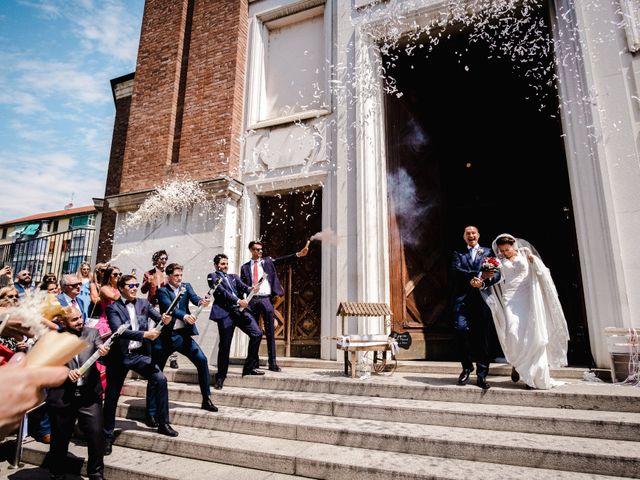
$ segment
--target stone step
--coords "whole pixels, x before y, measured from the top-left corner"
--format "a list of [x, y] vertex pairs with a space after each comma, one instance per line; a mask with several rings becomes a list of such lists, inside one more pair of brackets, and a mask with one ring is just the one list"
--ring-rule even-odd
[[[331, 394], [230, 387], [225, 386], [222, 390], [213, 390], [212, 399], [217, 406], [227, 406], [341, 417], [409, 423], [507, 431], [635, 441], [640, 430], [640, 413], [631, 413], [585, 410], [559, 409], [502, 405], [398, 399]], [[169, 397], [172, 402], [180, 401], [198, 404], [202, 401], [198, 385], [169, 383]], [[122, 394], [142, 398], [146, 397], [146, 381], [135, 380], [127, 383]]]
[[[544, 466], [544, 468], [592, 473], [640, 476], [640, 442], [619, 441], [528, 433], [519, 433], [433, 425], [346, 418], [309, 414], [228, 407], [215, 414], [201, 410], [198, 405], [185, 402], [172, 402], [171, 420], [173, 424], [237, 433], [354, 447], [468, 460], [482, 460], [488, 462], [533, 467]], [[120, 405], [119, 415], [128, 419], [144, 419], [144, 399], [125, 399]]]
[[[273, 472], [183, 457], [177, 458], [173, 455], [141, 449], [133, 449], [114, 445], [113, 452], [110, 456], [105, 457], [105, 477], [109, 480], [217, 480], [289, 480], [309, 478], [300, 476]], [[36, 442], [29, 442], [24, 445], [23, 461], [28, 464], [35, 465], [42, 465], [49, 450], [49, 446]], [[86, 448], [72, 443], [70, 447], [70, 453], [79, 459], [86, 459], [87, 452]], [[14, 472], [9, 479], [25, 478], [34, 479], [43, 472], [28, 471], [28, 476], [20, 476], [19, 470]], [[86, 460], [82, 466], [82, 474], [86, 476]], [[49, 478], [48, 474], [42, 478]]]
[[[379, 431], [358, 447], [260, 436], [175, 425], [181, 436], [172, 438], [160, 435], [137, 422], [126, 420], [126, 430], [119, 435], [115, 443], [119, 446], [250, 468], [257, 466], [273, 472], [317, 478], [383, 478], [406, 479], [426, 478], [433, 479], [474, 479], [537, 478], [544, 479], [585, 478], [584, 473], [588, 472], [591, 478], [602, 478], [595, 475], [634, 477], [640, 474], [636, 444], [629, 442], [600, 441], [573, 439], [569, 442], [550, 436], [524, 434], [510, 435], [500, 439], [504, 444], [496, 448], [497, 442], [492, 435], [481, 431], [467, 430], [464, 435], [445, 427], [436, 432], [432, 429], [414, 434], [415, 450], [435, 456], [401, 452], [389, 454], [385, 447], [396, 445], [392, 436]], [[504, 448], [519, 451], [519, 461], [528, 465], [507, 465]], [[315, 435], [316, 425], [306, 425], [296, 430], [299, 437]], [[349, 424], [334, 432], [333, 444], [344, 436], [349, 438]], [[216, 414], [189, 409], [192, 415], [202, 421], [203, 416], [215, 419]], [[453, 454], [468, 455], [470, 459], [450, 458]], [[468, 438], [469, 434], [476, 436], [473, 441]]]
[[[396, 372], [431, 373], [453, 375], [458, 376], [462, 368], [459, 362], [454, 362], [406, 360], [398, 360]], [[338, 361], [293, 357], [280, 357], [276, 360], [281, 368], [306, 368], [336, 370], [343, 371], [344, 367], [342, 358]], [[591, 371], [585, 367], [564, 367], [550, 370], [552, 378], [577, 379], [582, 379], [585, 372]], [[490, 365], [489, 376], [509, 376], [511, 372], [511, 365], [494, 363]], [[610, 380], [610, 370], [596, 369], [592, 371], [597, 373], [600, 378]], [[230, 363], [242, 366], [244, 358], [231, 358]], [[267, 357], [260, 357], [260, 366], [268, 366]], [[182, 357], [181, 366], [189, 366], [190, 362], [186, 357]]]
[[[486, 392], [471, 383], [463, 387], [455, 385], [458, 376], [396, 372], [392, 375], [374, 375], [364, 380], [345, 377], [340, 371], [290, 368], [278, 373], [266, 371], [266, 375], [241, 377], [241, 367], [233, 366], [224, 386], [232, 386], [285, 391], [300, 391], [312, 393], [328, 393], [346, 395], [468, 403], [590, 410], [640, 413], [640, 389], [601, 383], [591, 383], [578, 380], [565, 379], [567, 384], [548, 390], [525, 390], [523, 383], [514, 384], [509, 377], [494, 377], [490, 380], [493, 387]], [[183, 383], [197, 383], [196, 369], [188, 368], [165, 370], [168, 380]]]

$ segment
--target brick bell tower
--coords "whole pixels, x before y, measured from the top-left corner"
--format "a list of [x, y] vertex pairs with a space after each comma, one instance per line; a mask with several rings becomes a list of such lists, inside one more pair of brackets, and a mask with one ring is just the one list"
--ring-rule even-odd
[[[104, 199], [95, 199], [96, 206], [102, 211], [97, 261], [105, 261], [126, 249], [133, 250], [132, 254], [117, 260], [121, 268], [147, 269], [151, 266], [149, 257], [156, 247], [170, 250], [171, 245], [181, 246], [169, 259], [188, 264], [204, 260], [194, 248], [202, 248], [203, 244], [219, 251], [237, 248], [234, 242], [225, 243], [225, 234], [219, 226], [235, 228], [242, 186], [238, 181], [240, 154], [239, 136], [241, 131], [248, 14], [247, 0], [146, 0], [135, 73], [112, 80], [116, 113], [107, 182]], [[184, 212], [161, 225], [147, 226], [143, 236], [133, 234], [120, 238], [113, 233], [126, 214], [135, 210], [154, 189], [165, 181], [185, 177], [198, 181], [223, 203], [224, 218], [210, 219], [208, 224], [198, 226], [196, 235], [184, 227], [193, 212]], [[144, 236], [144, 248], [139, 244]]]

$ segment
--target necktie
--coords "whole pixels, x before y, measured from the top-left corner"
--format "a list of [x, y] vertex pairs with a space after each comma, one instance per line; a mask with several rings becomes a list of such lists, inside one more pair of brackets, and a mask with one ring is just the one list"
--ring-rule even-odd
[[254, 261], [253, 270], [253, 286], [256, 286], [258, 282], [258, 262], [256, 261]]

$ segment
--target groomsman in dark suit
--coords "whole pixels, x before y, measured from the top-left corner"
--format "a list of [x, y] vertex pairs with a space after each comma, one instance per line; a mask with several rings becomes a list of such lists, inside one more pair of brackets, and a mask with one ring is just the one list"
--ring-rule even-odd
[[129, 370], [137, 372], [148, 381], [155, 384], [156, 390], [158, 433], [173, 437], [179, 435], [169, 423], [167, 380], [161, 370], [153, 361], [151, 355], [151, 344], [161, 333], [150, 326], [149, 319], [166, 324], [170, 323], [171, 317], [167, 315], [160, 315], [145, 298], [136, 298], [139, 286], [135, 275], [123, 275], [118, 281], [118, 288], [121, 294], [121, 298], [107, 307], [106, 312], [109, 327], [113, 333], [123, 324], [129, 323], [129, 328], [125, 330], [113, 345], [107, 359], [107, 367], [106, 371], [107, 381], [104, 410], [105, 455], [111, 454], [117, 403], [123, 383]]
[[497, 343], [497, 338], [491, 312], [481, 295], [481, 290], [490, 286], [500, 280], [500, 272], [483, 272], [481, 268], [483, 263], [486, 258], [493, 256], [491, 249], [479, 245], [480, 234], [476, 226], [466, 226], [463, 236], [466, 247], [454, 252], [452, 262], [454, 325], [461, 363], [463, 369], [458, 379], [457, 385], [465, 385], [474, 369], [471, 356], [475, 356], [477, 371], [477, 385], [485, 390], [491, 387], [486, 381], [493, 350]]
[[242, 298], [242, 295], [251, 292], [252, 288], [243, 283], [237, 275], [227, 274], [228, 268], [228, 257], [223, 254], [219, 254], [214, 257], [216, 271], [209, 274], [207, 279], [211, 289], [219, 279], [222, 279], [214, 293], [214, 302], [209, 318], [218, 324], [219, 336], [219, 346], [217, 366], [218, 370], [215, 376], [214, 389], [222, 389], [228, 371], [230, 347], [236, 326], [249, 336], [249, 342], [248, 353], [244, 364], [243, 375], [264, 375], [263, 371], [257, 370], [259, 360], [258, 353], [262, 333], [248, 307], [248, 302]]
[[299, 252], [274, 259], [262, 256], [263, 246], [260, 241], [251, 241], [248, 247], [252, 255], [252, 259], [241, 266], [241, 279], [246, 285], [257, 286], [260, 278], [264, 278], [256, 295], [251, 299], [250, 308], [256, 320], [262, 315], [267, 342], [268, 358], [268, 369], [276, 372], [282, 371], [276, 362], [276, 348], [274, 328], [274, 297], [285, 295], [277, 274], [275, 266], [293, 261], [297, 258], [306, 256], [308, 252], [307, 245]]
[[[183, 272], [183, 266], [176, 263], [170, 263], [165, 269], [167, 284], [157, 290], [157, 296], [160, 312], [165, 313], [176, 297], [181, 287], [185, 288], [185, 292], [181, 297], [171, 315], [172, 321], [163, 328], [159, 340], [153, 344], [152, 356], [155, 363], [163, 370], [170, 355], [176, 351], [186, 356], [194, 365], [197, 369], [200, 388], [202, 396], [201, 409], [215, 412], [219, 410], [210, 399], [210, 375], [207, 358], [199, 346], [192, 337], [197, 334], [196, 319], [189, 310], [189, 304], [206, 307], [210, 303], [209, 299], [199, 297], [190, 284], [182, 282]], [[148, 383], [147, 390], [147, 425], [151, 427], [156, 426], [155, 416], [156, 416], [155, 391], [153, 383]]]
[[90, 480], [103, 480], [104, 460], [104, 448], [102, 396], [103, 390], [99, 372], [94, 363], [84, 375], [80, 375], [78, 368], [98, 350], [102, 356], [108, 354], [109, 348], [104, 346], [97, 329], [85, 327], [81, 311], [73, 307], [68, 307], [62, 322], [64, 330], [79, 337], [89, 345], [67, 364], [69, 371], [68, 378], [64, 384], [48, 391], [46, 403], [51, 425], [51, 439], [49, 456], [51, 480], [65, 480], [65, 465], [70, 440], [73, 433], [76, 418], [87, 440], [88, 452], [87, 473]]

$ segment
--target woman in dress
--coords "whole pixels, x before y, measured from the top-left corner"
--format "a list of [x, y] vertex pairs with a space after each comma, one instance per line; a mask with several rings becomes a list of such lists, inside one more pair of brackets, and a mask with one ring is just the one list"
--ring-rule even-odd
[[[121, 275], [120, 269], [115, 266], [110, 266], [104, 270], [102, 277], [102, 285], [99, 290], [101, 313], [100, 317], [95, 327], [101, 335], [111, 332], [109, 327], [106, 315], [106, 308], [120, 298], [120, 293], [117, 287], [117, 283]], [[97, 367], [100, 372], [104, 390], [106, 387], [106, 370], [104, 364], [96, 363]]]
[[94, 326], [102, 315], [100, 292], [100, 289], [102, 285], [103, 272], [110, 266], [106, 263], [97, 263], [93, 272], [92, 279], [89, 284], [89, 288], [90, 298], [88, 318], [96, 320], [89, 326]]
[[522, 379], [528, 388], [548, 389], [563, 383], [554, 381], [550, 376], [549, 367], [557, 368], [567, 365], [567, 345], [569, 338], [567, 325], [549, 269], [544, 264], [533, 247], [522, 239], [517, 239], [509, 234], [501, 234], [494, 241], [492, 247], [501, 264], [502, 280], [484, 293], [486, 302], [491, 309], [499, 340], [506, 358], [516, 371], [512, 375], [512, 380]]
[[77, 277], [82, 283], [81, 289], [78, 297], [80, 297], [83, 303], [84, 309], [83, 314], [85, 318], [88, 318], [91, 299], [90, 294], [91, 270], [91, 265], [87, 262], [81, 262], [77, 270], [76, 275]]

